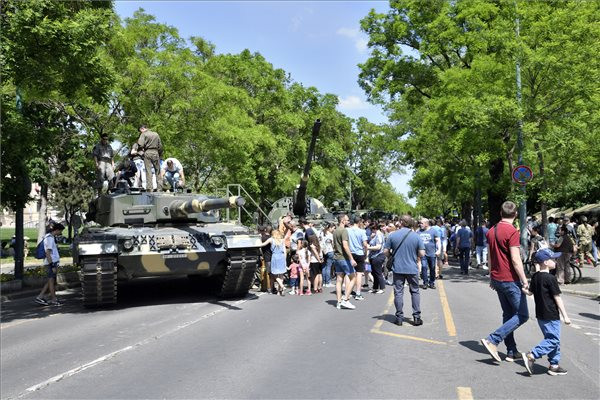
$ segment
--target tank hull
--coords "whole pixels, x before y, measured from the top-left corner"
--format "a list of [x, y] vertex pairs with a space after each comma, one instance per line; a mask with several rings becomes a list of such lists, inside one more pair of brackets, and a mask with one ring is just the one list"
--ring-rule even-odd
[[203, 277], [217, 277], [217, 293], [224, 297], [244, 296], [250, 289], [258, 263], [261, 240], [259, 235], [250, 233], [246, 227], [231, 223], [216, 223], [212, 224], [178, 224], [167, 226], [128, 228], [118, 227], [92, 228], [84, 231], [75, 244], [74, 253], [74, 262], [81, 267], [85, 306], [93, 306], [116, 303], [116, 280], [127, 280], [144, 277], [185, 275]]

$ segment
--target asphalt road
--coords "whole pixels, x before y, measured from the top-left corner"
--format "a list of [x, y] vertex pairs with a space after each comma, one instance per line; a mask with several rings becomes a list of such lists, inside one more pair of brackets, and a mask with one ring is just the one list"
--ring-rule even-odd
[[[493, 398], [600, 399], [600, 306], [598, 301], [566, 294], [564, 300], [574, 325], [563, 327], [561, 365], [570, 372], [565, 376], [546, 375], [547, 361], [539, 360], [530, 378], [521, 362], [493, 362], [478, 341], [501, 323], [501, 310], [495, 294], [486, 284], [488, 278], [475, 274], [464, 278], [453, 267], [435, 290], [423, 291], [421, 297], [424, 325], [417, 328], [406, 322], [402, 327], [394, 326], [391, 287], [382, 295], [366, 294], [366, 301], [356, 302], [357, 310], [336, 310], [334, 293], [283, 297], [254, 292], [239, 301], [220, 301], [185, 279], [136, 281], [119, 287], [119, 306], [101, 310], [87, 310], [81, 307], [78, 292], [62, 293], [66, 304], [60, 308], [38, 307], [28, 298], [1, 303], [1, 373], [0, 392], [2, 399], [17, 398], [60, 399], [233, 398], [239, 399], [405, 398], [482, 399]], [[516, 336], [520, 351], [527, 351], [543, 338], [534, 317], [533, 299], [529, 299], [531, 320], [517, 330]], [[405, 315], [410, 315], [410, 301], [406, 298]]]

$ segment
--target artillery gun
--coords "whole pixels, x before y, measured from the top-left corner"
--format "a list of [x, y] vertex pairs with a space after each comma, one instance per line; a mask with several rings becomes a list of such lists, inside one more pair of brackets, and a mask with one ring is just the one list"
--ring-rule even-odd
[[128, 191], [124, 193], [116, 192], [99, 196], [91, 205], [88, 219], [97, 222], [100, 226], [84, 228], [74, 244], [73, 253], [74, 263], [80, 267], [83, 300], [85, 307], [117, 303], [117, 281], [121, 281], [144, 277], [187, 275], [191, 277], [202, 277], [214, 280], [218, 295], [226, 298], [243, 296], [250, 290], [257, 267], [261, 241], [259, 235], [250, 233], [248, 228], [238, 223], [221, 222], [218, 209], [242, 207], [246, 201], [242, 197], [216, 198], [190, 193], [157, 193]]
[[268, 216], [273, 226], [277, 226], [280, 218], [291, 212], [298, 218], [304, 217], [307, 221], [317, 224], [327, 222], [335, 222], [335, 217], [327, 209], [320, 200], [307, 196], [307, 190], [311, 165], [315, 150], [316, 143], [321, 126], [321, 122], [318, 118], [313, 125], [311, 139], [307, 156], [300, 182], [295, 191], [293, 197], [284, 197], [274, 202], [273, 207]]

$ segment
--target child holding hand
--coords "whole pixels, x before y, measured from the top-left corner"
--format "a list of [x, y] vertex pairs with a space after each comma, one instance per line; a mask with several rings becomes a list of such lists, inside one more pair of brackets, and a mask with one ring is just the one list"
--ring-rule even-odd
[[[303, 294], [309, 295], [313, 294], [311, 293], [310, 266], [310, 257], [308, 245], [308, 241], [303, 239], [298, 241], [298, 245], [296, 254], [298, 255], [300, 264], [302, 266], [302, 270], [299, 274], [299, 295], [303, 295]], [[307, 283], [308, 290], [304, 293], [304, 279]]]
[[297, 254], [294, 254], [291, 259], [292, 263], [287, 268], [290, 274], [290, 283], [291, 291], [288, 293], [292, 295], [299, 294], [298, 285], [298, 277], [301, 272], [302, 274], [302, 267], [299, 262], [299, 258]]
[[534, 262], [540, 265], [540, 270], [533, 275], [528, 290], [523, 289], [527, 295], [534, 295], [537, 321], [545, 338], [528, 353], [522, 353], [523, 360], [526, 368], [531, 376], [535, 360], [547, 354], [550, 365], [547, 373], [553, 376], [560, 375], [566, 375], [568, 371], [559, 366], [560, 356], [560, 337], [561, 329], [559, 311], [562, 316], [566, 325], [571, 324], [560, 295], [561, 291], [555, 276], [550, 274], [550, 270], [554, 269], [556, 265], [554, 260], [561, 256], [561, 252], [553, 252], [548, 247], [537, 251], [534, 257]]

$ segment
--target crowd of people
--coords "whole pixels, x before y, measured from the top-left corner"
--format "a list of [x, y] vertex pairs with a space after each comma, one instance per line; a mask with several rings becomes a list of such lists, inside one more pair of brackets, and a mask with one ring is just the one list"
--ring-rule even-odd
[[[270, 292], [280, 294], [311, 295], [336, 286], [335, 260], [349, 259], [353, 260], [354, 280], [348, 290], [357, 301], [363, 300], [365, 289], [377, 294], [383, 294], [387, 285], [393, 285], [390, 276], [392, 269], [391, 259], [385, 253], [385, 244], [391, 233], [402, 228], [402, 217], [391, 220], [373, 220], [354, 216], [342, 227], [347, 235], [347, 250], [341, 246], [336, 253], [334, 234], [341, 224], [324, 223], [319, 226], [305, 219], [294, 220], [292, 213], [280, 220], [278, 229], [273, 229], [270, 225], [260, 228], [263, 242], [263, 258], [270, 277]], [[445, 221], [442, 217], [431, 219], [423, 218], [407, 220], [404, 226], [417, 234], [423, 243], [424, 255], [416, 258], [421, 290], [435, 289], [436, 279], [443, 279], [443, 268], [448, 266], [448, 252], [458, 258], [461, 274], [468, 275], [470, 269], [481, 269], [488, 272], [488, 233], [491, 228], [487, 220], [482, 220], [473, 233], [466, 220]], [[569, 284], [568, 262], [576, 253], [580, 262], [586, 261], [594, 266], [598, 265], [597, 251], [599, 238], [598, 220], [589, 221], [584, 215], [576, 226], [568, 217], [550, 218], [547, 227], [549, 240], [544, 239], [542, 228], [535, 217], [528, 218], [527, 228], [529, 245], [528, 255], [520, 255], [523, 262], [529, 262], [539, 271], [539, 264], [534, 262], [535, 253], [545, 248], [561, 252], [555, 272], [559, 284]], [[346, 274], [343, 287], [352, 279]]]
[[114, 161], [115, 153], [109, 141], [109, 135], [104, 132], [101, 136], [101, 141], [94, 146], [92, 153], [96, 166], [97, 181], [96, 186], [99, 194], [118, 187], [121, 182], [123, 189], [136, 188], [148, 191], [159, 191], [165, 189], [174, 191], [181, 190], [185, 187], [185, 175], [181, 162], [173, 157], [163, 159], [163, 147], [159, 135], [155, 132], [148, 129], [146, 125], [141, 125], [139, 129], [140, 136], [131, 148], [130, 152], [124, 156], [116, 167]]

